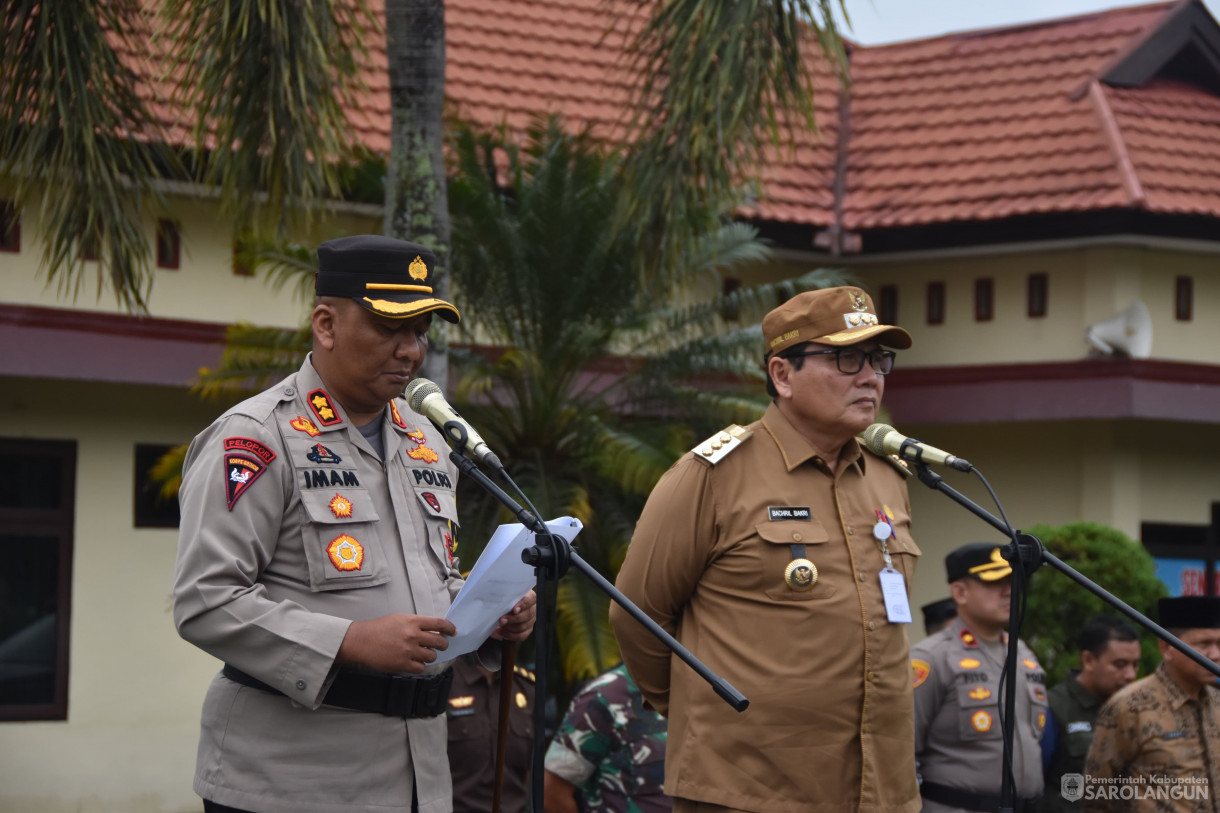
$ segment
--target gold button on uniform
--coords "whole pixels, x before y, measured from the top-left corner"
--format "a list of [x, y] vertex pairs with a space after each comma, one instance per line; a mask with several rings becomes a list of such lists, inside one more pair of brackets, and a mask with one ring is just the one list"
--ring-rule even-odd
[[794, 533], [793, 532], [793, 537], [792, 537], [794, 541], [799, 542], [803, 539], [802, 535], [798, 532]]
[[875, 622], [871, 621], [869, 621], [867, 626], [870, 631], [875, 629], [876, 627]]
[[864, 582], [865, 580], [865, 574], [862, 572], [858, 573], [857, 574], [857, 578], [859, 582]]

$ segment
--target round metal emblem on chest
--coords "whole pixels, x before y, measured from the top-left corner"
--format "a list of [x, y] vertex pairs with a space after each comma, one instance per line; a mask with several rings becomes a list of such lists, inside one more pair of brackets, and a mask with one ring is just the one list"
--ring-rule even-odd
[[790, 588], [797, 591], [809, 591], [817, 581], [818, 573], [816, 566], [809, 559], [796, 558], [787, 565], [784, 576], [785, 581]]

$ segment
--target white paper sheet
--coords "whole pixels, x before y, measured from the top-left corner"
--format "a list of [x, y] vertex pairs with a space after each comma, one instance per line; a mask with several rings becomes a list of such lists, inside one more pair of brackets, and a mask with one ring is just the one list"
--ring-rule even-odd
[[[536, 585], [535, 569], [521, 560], [521, 553], [534, 544], [534, 534], [519, 523], [498, 526], [445, 616], [457, 627], [457, 634], [449, 640], [449, 648], [437, 654], [437, 662], [444, 662], [477, 649], [497, 627], [498, 620]], [[571, 517], [562, 517], [546, 522], [549, 531], [571, 543], [583, 527], [579, 520]]]

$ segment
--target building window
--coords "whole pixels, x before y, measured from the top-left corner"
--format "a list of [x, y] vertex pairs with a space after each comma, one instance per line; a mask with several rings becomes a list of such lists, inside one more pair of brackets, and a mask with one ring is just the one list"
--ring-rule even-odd
[[0, 570], [0, 721], [67, 720], [69, 633], [71, 601], [76, 443], [0, 438], [0, 558], [5, 564]]
[[932, 325], [943, 325], [945, 313], [945, 284], [940, 282], [928, 283], [927, 290], [927, 324]]
[[1046, 316], [1048, 301], [1048, 275], [1044, 273], [1029, 274], [1027, 290], [1027, 313], [1030, 318], [1041, 318]]
[[152, 471], [165, 455], [175, 448], [167, 445], [137, 444], [135, 448], [134, 495], [134, 527], [169, 528], [179, 527], [180, 517], [179, 504], [176, 497], [161, 497], [161, 483], [153, 478]]
[[180, 234], [177, 226], [173, 221], [166, 219], [158, 220], [156, 241], [157, 259], [157, 268], [176, 270], [180, 268]]
[[975, 321], [992, 321], [994, 313], [994, 291], [993, 280], [989, 278], [980, 278], [975, 281]]
[[0, 251], [14, 253], [20, 252], [21, 242], [20, 213], [13, 201], [7, 200], [0, 200]]
[[883, 324], [898, 325], [898, 296], [897, 285], [884, 285], [879, 288], [877, 305], [879, 321]]
[[1179, 321], [1191, 321], [1193, 317], [1193, 278], [1189, 276], [1177, 276], [1175, 283], [1175, 318]]

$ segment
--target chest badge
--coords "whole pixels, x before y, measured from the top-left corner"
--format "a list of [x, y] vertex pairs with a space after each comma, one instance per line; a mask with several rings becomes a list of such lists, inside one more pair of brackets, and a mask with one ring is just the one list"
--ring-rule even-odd
[[977, 668], [982, 664], [978, 659], [966, 657], [960, 660], [958, 665], [962, 668], [967, 669], [973, 669]]
[[991, 697], [992, 693], [989, 689], [979, 686], [968, 692], [968, 697], [975, 700], [984, 700]]
[[1028, 669], [1035, 670], [1039, 668], [1039, 665], [1036, 660], [1030, 658], [1026, 658], [1021, 661]]
[[328, 505], [333, 515], [337, 518], [345, 519], [353, 516], [354, 505], [348, 498], [336, 493]]
[[795, 558], [787, 565], [784, 575], [785, 581], [790, 588], [796, 591], [803, 592], [812, 589], [818, 578], [818, 571], [815, 565], [809, 560], [805, 558]]
[[980, 710], [973, 713], [970, 718], [971, 724], [975, 731], [982, 733], [988, 732], [992, 728], [993, 720], [991, 714], [984, 710]]
[[354, 538], [346, 534], [342, 534], [330, 542], [327, 548], [327, 553], [332, 563], [338, 570], [346, 572], [360, 570], [362, 565], [364, 553], [362, 545]]
[[308, 460], [319, 464], [326, 463], [337, 463], [341, 462], [341, 457], [320, 443], [310, 449], [306, 456]]
[[303, 416], [297, 416], [290, 421], [290, 426], [298, 431], [304, 432], [312, 437], [318, 436], [321, 432], [313, 422]]

